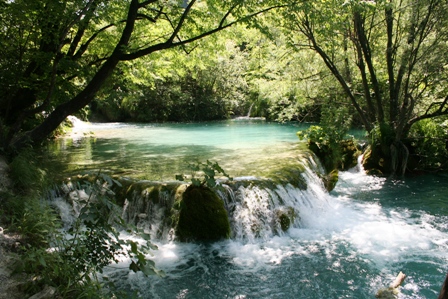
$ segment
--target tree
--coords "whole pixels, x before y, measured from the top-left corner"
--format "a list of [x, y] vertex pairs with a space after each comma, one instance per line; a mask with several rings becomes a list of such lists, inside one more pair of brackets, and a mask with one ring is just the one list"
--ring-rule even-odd
[[0, 14], [2, 21], [0, 32], [2, 50], [0, 64], [0, 117], [1, 147], [7, 150], [20, 148], [29, 143], [34, 144], [46, 139], [68, 115], [75, 113], [90, 103], [101, 88], [111, 76], [120, 62], [133, 60], [164, 50], [178, 47], [188, 51], [187, 46], [215, 33], [241, 22], [249, 22], [258, 15], [281, 6], [278, 1], [207, 1], [145, 0], [113, 1], [95, 0], [49, 1], [42, 0], [32, 1], [19, 0], [8, 2], [4, 1], [0, 3], [2, 7]]
[[291, 45], [297, 50], [309, 49], [318, 54], [339, 84], [347, 98], [347, 104], [352, 106], [371, 138], [370, 153], [364, 157], [370, 168], [381, 168], [382, 171], [394, 174], [404, 174], [410, 152], [406, 140], [413, 125], [422, 120], [448, 115], [448, 51], [448, 20], [446, 16], [448, 12], [448, 2], [439, 0], [365, 1], [355, 0], [337, 1], [307, 1], [293, 5], [283, 13], [284, 26], [290, 33]]

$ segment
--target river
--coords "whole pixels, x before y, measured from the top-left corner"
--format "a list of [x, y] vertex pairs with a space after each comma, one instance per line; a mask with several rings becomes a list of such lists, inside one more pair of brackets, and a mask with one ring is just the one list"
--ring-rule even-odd
[[[338, 185], [328, 194], [309, 166], [303, 175], [308, 187], [304, 191], [282, 182], [269, 190], [252, 184], [240, 192], [238, 205], [232, 215], [233, 235], [230, 240], [211, 243], [181, 243], [166, 239], [152, 239], [159, 248], [152, 257], [158, 267], [166, 273], [166, 277], [146, 277], [126, 270], [126, 261], [107, 269], [106, 274], [118, 283], [122, 289], [136, 292], [141, 298], [374, 298], [377, 290], [390, 284], [401, 270], [407, 275], [398, 298], [436, 298], [448, 270], [448, 187], [446, 174], [426, 175], [396, 179], [367, 176], [360, 167], [340, 173]], [[235, 179], [267, 179], [289, 167], [299, 167], [302, 152], [306, 152], [304, 144], [297, 139], [295, 132], [308, 127], [246, 119], [213, 123], [169, 124], [94, 124], [78, 123], [72, 135], [54, 142], [49, 148], [52, 158], [48, 161], [61, 175], [71, 175], [84, 170], [101, 170], [134, 178], [156, 181], [173, 181], [176, 173], [187, 173], [189, 162], [211, 160], [216, 161]], [[260, 219], [273, 211], [267, 210], [263, 202], [279, 196], [274, 206], [287, 205], [299, 211], [300, 218], [285, 232], [276, 232], [266, 229], [265, 233], [244, 231], [245, 222], [254, 210]]]

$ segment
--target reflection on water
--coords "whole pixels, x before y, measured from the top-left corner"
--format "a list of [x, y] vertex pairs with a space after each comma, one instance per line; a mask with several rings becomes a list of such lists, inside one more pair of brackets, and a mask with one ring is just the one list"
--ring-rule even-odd
[[196, 124], [120, 124], [116, 123], [108, 124], [84, 124], [76, 129], [69, 137], [58, 139], [48, 147], [52, 157], [48, 164], [59, 165], [58, 173], [74, 174], [81, 171], [101, 169], [143, 179], [158, 180], [172, 180], [175, 174], [188, 172], [188, 163], [203, 162], [207, 160], [217, 161], [231, 176], [263, 176], [276, 171], [277, 168], [286, 166], [297, 167], [297, 160], [300, 150], [304, 150], [304, 144], [299, 141], [296, 135], [297, 131], [308, 126], [299, 127], [289, 124], [270, 123], [262, 121], [243, 120]]

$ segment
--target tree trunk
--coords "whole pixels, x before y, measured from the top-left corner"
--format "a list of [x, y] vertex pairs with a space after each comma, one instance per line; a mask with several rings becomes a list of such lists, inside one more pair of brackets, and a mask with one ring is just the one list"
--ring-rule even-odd
[[58, 106], [40, 125], [29, 131], [13, 139], [8, 146], [12, 148], [19, 149], [29, 143], [38, 143], [44, 141], [66, 118], [68, 116], [78, 111], [87, 105], [93, 100], [95, 95], [101, 88], [108, 77], [110, 77], [118, 63], [123, 53], [123, 48], [125, 48], [129, 41], [133, 32], [136, 19], [138, 15], [139, 4], [139, 0], [132, 0], [129, 9], [126, 21], [126, 25], [123, 31], [120, 39], [111, 55], [101, 67], [88, 84], [79, 94], [69, 101]]
[[20, 148], [28, 143], [38, 143], [43, 141], [70, 115], [78, 111], [87, 105], [93, 100], [95, 95], [100, 89], [105, 81], [112, 73], [119, 61], [117, 58], [111, 57], [106, 62], [96, 74], [91, 81], [83, 91], [71, 100], [58, 106], [41, 124], [25, 134], [16, 138], [11, 142], [10, 146], [14, 148]]

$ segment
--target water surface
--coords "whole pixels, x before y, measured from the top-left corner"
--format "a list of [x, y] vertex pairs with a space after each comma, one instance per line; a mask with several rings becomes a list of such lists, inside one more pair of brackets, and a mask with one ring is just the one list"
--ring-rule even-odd
[[[137, 293], [141, 298], [373, 298], [377, 290], [390, 284], [401, 270], [407, 275], [398, 298], [436, 298], [448, 270], [448, 175], [424, 175], [397, 180], [367, 176], [360, 168], [340, 173], [339, 181], [334, 191], [328, 194], [315, 174], [310, 171], [304, 174], [309, 187], [305, 190], [279, 184], [276, 190], [261, 189], [255, 185], [248, 186], [241, 201], [242, 210], [233, 225], [241, 225], [247, 207], [261, 213], [269, 213], [266, 202], [271, 193], [282, 194], [284, 203], [300, 211], [300, 217], [289, 230], [283, 233], [254, 235], [234, 235], [233, 239], [209, 244], [187, 243], [154, 239], [159, 248], [151, 257], [159, 268], [165, 271], [166, 277], [147, 277], [127, 271], [126, 261], [105, 271], [124, 290]], [[218, 161], [230, 175], [241, 178], [252, 176], [268, 178], [286, 167], [299, 167], [303, 145], [296, 137], [297, 126], [247, 120], [197, 124], [163, 124], [157, 125], [123, 124], [86, 124], [71, 138], [58, 140], [52, 147], [53, 161], [62, 162], [61, 174], [72, 174], [87, 169], [103, 169], [124, 175], [153, 180], [172, 180], [176, 173], [188, 171], [187, 162], [211, 160]]]

